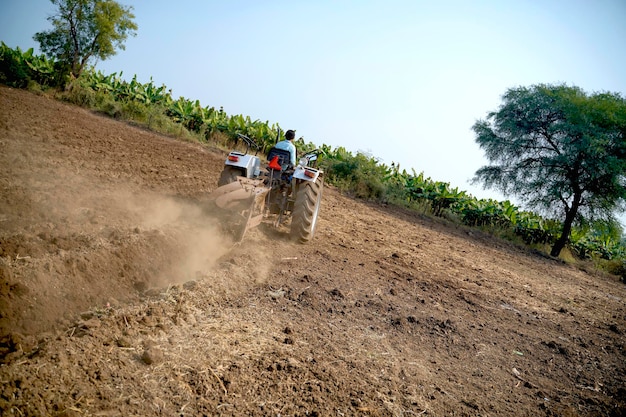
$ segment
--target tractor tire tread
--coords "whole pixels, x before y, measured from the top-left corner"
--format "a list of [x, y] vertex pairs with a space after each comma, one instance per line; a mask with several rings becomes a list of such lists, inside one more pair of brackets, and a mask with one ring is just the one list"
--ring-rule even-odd
[[323, 189], [323, 178], [318, 178], [317, 182], [302, 182], [296, 196], [291, 227], [291, 237], [301, 243], [306, 243], [312, 240], [315, 233]]

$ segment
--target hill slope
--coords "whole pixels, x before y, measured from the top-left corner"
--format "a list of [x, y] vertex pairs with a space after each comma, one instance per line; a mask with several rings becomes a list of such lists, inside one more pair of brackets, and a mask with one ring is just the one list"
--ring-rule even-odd
[[24, 91], [0, 87], [0, 334], [1, 415], [459, 415], [625, 415], [626, 411], [626, 287], [614, 279], [591, 275], [464, 228], [450, 228], [413, 214], [354, 201], [326, 187], [315, 241], [309, 245], [291, 244], [284, 231], [261, 226], [236, 247], [220, 234], [218, 221], [204, 210], [206, 194], [215, 187], [225, 156], [202, 146], [169, 139]]

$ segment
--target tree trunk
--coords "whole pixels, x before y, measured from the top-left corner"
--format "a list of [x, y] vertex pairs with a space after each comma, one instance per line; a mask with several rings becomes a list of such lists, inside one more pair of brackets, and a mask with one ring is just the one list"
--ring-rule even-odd
[[574, 220], [577, 214], [580, 203], [582, 196], [578, 193], [574, 195], [574, 200], [570, 209], [566, 211], [566, 216], [563, 225], [561, 236], [557, 240], [553, 246], [551, 250], [550, 255], [554, 257], [558, 257], [562, 249], [564, 248], [568, 241]]
[[570, 234], [574, 216], [571, 216], [571, 221], [570, 218], [569, 212], [563, 225], [561, 236], [557, 240], [553, 246], [551, 250], [550, 255], [554, 257], [558, 257], [561, 251], [567, 243]]

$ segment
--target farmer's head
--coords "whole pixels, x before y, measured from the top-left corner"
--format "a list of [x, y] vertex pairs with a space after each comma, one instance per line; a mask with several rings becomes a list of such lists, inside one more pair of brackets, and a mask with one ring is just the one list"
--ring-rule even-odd
[[285, 134], [285, 138], [288, 140], [294, 140], [295, 138], [295, 130], [287, 130]]

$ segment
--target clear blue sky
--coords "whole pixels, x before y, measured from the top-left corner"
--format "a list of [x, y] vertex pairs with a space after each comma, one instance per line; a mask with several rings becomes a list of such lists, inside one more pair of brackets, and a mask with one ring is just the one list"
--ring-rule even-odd
[[[476, 170], [487, 163], [475, 142], [471, 126], [490, 111], [497, 109], [506, 88], [543, 83], [566, 83], [590, 91], [611, 91], [626, 95], [626, 0], [489, 0], [479, 1], [362, 0], [260, 1], [158, 0], [119, 2], [133, 7], [139, 29], [136, 37], [128, 39], [125, 50], [96, 66], [105, 73], [122, 71], [128, 81], [135, 73], [142, 83], [150, 78], [173, 89], [173, 95], [199, 100], [203, 106], [223, 107], [227, 113], [244, 115], [296, 130], [306, 141], [370, 153], [389, 166], [393, 161], [439, 181], [445, 181], [478, 197], [504, 197], [468, 183]], [[55, 9], [48, 0], [0, 0], [0, 39], [11, 47], [38, 47], [31, 35], [50, 27], [46, 19]]]

